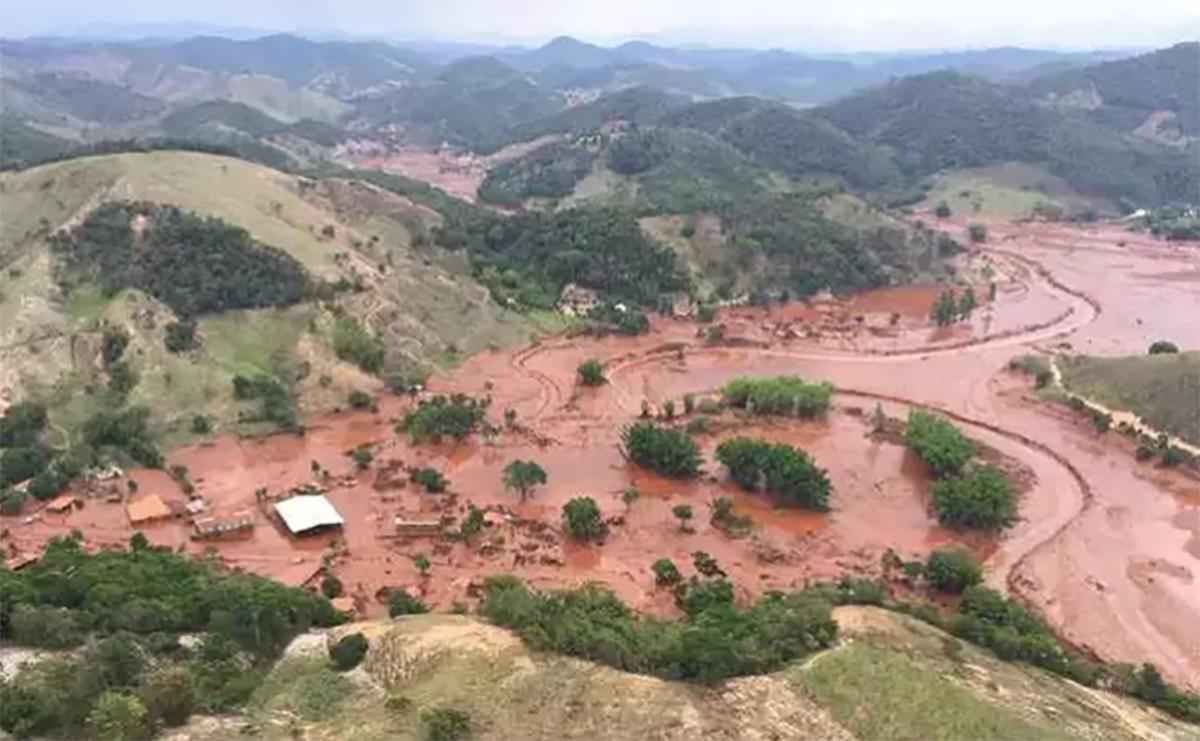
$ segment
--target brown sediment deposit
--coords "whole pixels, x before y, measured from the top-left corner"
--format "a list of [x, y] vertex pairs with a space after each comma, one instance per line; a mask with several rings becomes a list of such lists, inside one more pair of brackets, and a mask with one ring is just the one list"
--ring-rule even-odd
[[[669, 595], [655, 589], [650, 564], [666, 556], [690, 576], [694, 551], [712, 554], [746, 597], [847, 574], [876, 574], [886, 548], [912, 559], [946, 543], [963, 543], [987, 559], [988, 581], [1034, 606], [1065, 639], [1110, 660], [1156, 663], [1175, 682], [1200, 686], [1200, 645], [1193, 630], [1200, 611], [1200, 481], [1134, 461], [1116, 431], [1102, 437], [1064, 409], [1035, 399], [1025, 380], [1004, 370], [1010, 358], [1048, 344], [1096, 354], [1142, 353], [1155, 338], [1199, 348], [1200, 252], [1176, 248], [1113, 227], [993, 223], [988, 243], [964, 260], [988, 260], [998, 289], [970, 321], [939, 335], [927, 320], [937, 286], [891, 289], [858, 296], [722, 310], [726, 341], [708, 344], [692, 321], [655, 318], [648, 336], [560, 337], [518, 350], [483, 352], [430, 382], [429, 392], [491, 396], [490, 418], [503, 430], [491, 441], [473, 437], [459, 444], [414, 445], [392, 427], [416, 401], [407, 397], [387, 397], [378, 413], [348, 412], [313, 419], [308, 434], [248, 440], [226, 437], [170, 453], [169, 463], [186, 465], [211, 517], [252, 510], [257, 518], [252, 534], [234, 541], [199, 542], [179, 519], [149, 524], [142, 530], [153, 542], [198, 553], [211, 548], [232, 566], [301, 584], [327, 565], [371, 613], [384, 610], [376, 597], [396, 588], [412, 588], [439, 608], [472, 598], [485, 575], [514, 572], [540, 588], [603, 581], [636, 608], [660, 614], [674, 610]], [[731, 378], [782, 374], [828, 380], [838, 386], [835, 407], [823, 421], [749, 419], [724, 411], [697, 438], [706, 457], [706, 474], [688, 483], [659, 478], [624, 461], [617, 447], [621, 428], [637, 419], [646, 404], [656, 414], [670, 400], [681, 415], [686, 395], [704, 400]], [[903, 418], [913, 406], [935, 409], [951, 417], [1016, 479], [1022, 492], [1020, 522], [1000, 536], [971, 538], [939, 527], [929, 511], [925, 469], [894, 439], [871, 433], [871, 412], [878, 403], [889, 417]], [[733, 487], [711, 455], [720, 441], [737, 433], [788, 443], [808, 451], [829, 472], [835, 491], [828, 514], [776, 509], [765, 497]], [[91, 545], [121, 545], [133, 534], [122, 504], [88, 498], [83, 509], [5, 521], [12, 534], [6, 547], [28, 552], [50, 537], [79, 527]], [[274, 495], [308, 483], [320, 486], [347, 522], [341, 532], [291, 538], [256, 501], [255, 490], [265, 486]], [[611, 528], [603, 544], [572, 544], [561, 526], [562, 505], [577, 495], [594, 497]], [[487, 526], [469, 543], [441, 537], [405, 537], [395, 532], [396, 517], [457, 528], [470, 504], [485, 509]], [[500, 483], [504, 467], [516, 458], [539, 461], [550, 477], [524, 504]], [[708, 502], [725, 495], [754, 525], [745, 537], [730, 537], [710, 524]], [[156, 472], [134, 471], [140, 493], [184, 502], [175, 482]], [[432, 495], [407, 480], [408, 470], [435, 467], [451, 481], [448, 494]], [[592, 389], [577, 385], [576, 368], [590, 357], [602, 361], [609, 383]], [[346, 452], [368, 444], [376, 455], [372, 470], [358, 472]], [[681, 533], [671, 508], [684, 502], [694, 507], [693, 533]], [[412, 564], [418, 553], [433, 563], [426, 578]], [[504, 426], [504, 410], [516, 412], [516, 427]], [[621, 493], [635, 487], [641, 496], [626, 504]], [[329, 474], [314, 479], [313, 462]]]

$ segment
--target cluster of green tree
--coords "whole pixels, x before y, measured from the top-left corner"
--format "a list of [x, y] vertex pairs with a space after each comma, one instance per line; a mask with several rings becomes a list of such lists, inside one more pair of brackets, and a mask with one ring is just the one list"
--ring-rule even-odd
[[744, 409], [758, 415], [782, 415], [806, 418], [818, 417], [826, 413], [830, 405], [834, 387], [827, 382], [810, 383], [797, 376], [781, 376], [772, 378], [754, 378], [742, 377], [734, 379], [725, 385], [721, 391], [724, 402], [731, 406]]
[[587, 319], [596, 329], [606, 331], [610, 330], [620, 334], [632, 336], [644, 334], [649, 331], [650, 326], [649, 319], [643, 311], [636, 307], [623, 306], [619, 307], [616, 302], [608, 301], [603, 301], [591, 309], [588, 314]]
[[[181, 318], [229, 310], [294, 304], [306, 298], [312, 285], [302, 266], [286, 252], [258, 243], [245, 231], [215, 218], [203, 218], [174, 207], [116, 202], [99, 206], [76, 228], [53, 238], [53, 246], [64, 262], [58, 278], [65, 292], [82, 283], [95, 283], [108, 295], [130, 288], [141, 290], [168, 304]], [[139, 218], [145, 218], [144, 228], [134, 226]]]
[[607, 161], [610, 169], [622, 175], [637, 175], [660, 165], [672, 156], [671, 143], [663, 130], [655, 128], [635, 128], [613, 138], [607, 152]]
[[406, 432], [417, 443], [430, 441], [436, 443], [446, 436], [459, 440], [464, 439], [485, 422], [485, 416], [490, 400], [478, 400], [462, 394], [455, 394], [449, 397], [438, 395], [420, 402], [417, 408], [407, 413], [404, 419], [397, 427], [397, 432]]
[[26, 124], [14, 116], [0, 114], [0, 170], [22, 167], [27, 163], [44, 161], [61, 156], [70, 151], [73, 145], [69, 141], [47, 133]]
[[579, 381], [582, 385], [592, 387], [604, 385], [607, 381], [604, 372], [604, 365], [598, 360], [594, 359], [590, 359], [579, 365], [577, 370], [577, 374]]
[[95, 156], [130, 153], [145, 153], [157, 151], [186, 151], [238, 158], [286, 171], [293, 169], [297, 164], [288, 154], [279, 149], [257, 141], [245, 138], [218, 143], [187, 139], [154, 137], [141, 139], [108, 140], [86, 145], [74, 146], [64, 150], [38, 152], [25, 149], [17, 150], [13, 156], [0, 161], [0, 171], [23, 170], [63, 161]]
[[953, 288], [949, 288], [941, 293], [931, 309], [931, 319], [940, 327], [949, 326], [957, 322], [967, 320], [978, 306], [973, 286], [968, 285], [960, 297]]
[[1160, 236], [1169, 241], [1177, 241], [1200, 240], [1200, 207], [1177, 205], [1151, 209], [1141, 221], [1143, 226], [1156, 236]]
[[590, 135], [614, 121], [621, 121], [633, 126], [646, 126], [654, 124], [686, 102], [684, 98], [643, 86], [637, 86], [603, 96], [584, 104], [570, 107], [548, 116], [530, 120], [515, 127], [510, 133], [510, 141], [524, 141], [551, 134], [567, 134]]
[[590, 173], [596, 156], [589, 147], [567, 142], [553, 142], [542, 146], [525, 156], [508, 161], [491, 170], [479, 188], [479, 197], [485, 201], [507, 206], [521, 206], [527, 198], [545, 198], [556, 199], [570, 195], [579, 181]]
[[228, 100], [211, 100], [174, 110], [160, 122], [160, 126], [168, 136], [179, 138], [187, 138], [200, 128], [218, 126], [243, 132], [254, 137], [266, 137], [284, 128], [284, 123], [246, 104]]
[[163, 101], [138, 93], [126, 86], [65, 72], [43, 72], [28, 80], [12, 79], [6, 80], [6, 85], [10, 85], [39, 100], [39, 104], [77, 119], [108, 125], [118, 125], [152, 117], [164, 112], [167, 106]]
[[792, 296], [804, 298], [826, 289], [841, 292], [864, 290], [903, 280], [936, 264], [939, 259], [955, 252], [958, 246], [947, 237], [939, 238], [923, 231], [910, 232], [898, 227], [875, 226], [858, 228], [826, 218], [817, 204], [822, 191], [791, 193], [739, 202], [721, 213], [727, 243], [736, 250], [737, 259], [748, 263], [759, 254], [765, 267], [754, 275], [762, 288], [786, 289]]
[[684, 431], [661, 427], [650, 422], [642, 421], [625, 428], [621, 434], [621, 449], [624, 456], [634, 463], [667, 477], [684, 479], [696, 477], [700, 472], [702, 458], [696, 442]]
[[945, 526], [989, 530], [1007, 527], [1015, 521], [1017, 514], [1017, 497], [1007, 476], [998, 467], [987, 465], [971, 465], [976, 452], [976, 446], [951, 422], [934, 414], [914, 409], [909, 415], [905, 431], [906, 445], [920, 456], [937, 479], [931, 490], [931, 497], [940, 522]]
[[383, 371], [385, 358], [385, 348], [383, 342], [354, 318], [349, 316], [339, 316], [335, 321], [332, 333], [332, 346], [338, 358], [354, 364], [365, 372], [377, 375]]
[[592, 497], [574, 497], [563, 506], [562, 515], [564, 527], [571, 536], [577, 540], [584, 541], [605, 539], [609, 531], [608, 525], [604, 520], [598, 505]]
[[[246, 701], [265, 675], [271, 661], [294, 636], [312, 625], [331, 626], [342, 620], [325, 598], [250, 575], [223, 571], [215, 565], [152, 547], [137, 533], [128, 551], [102, 551], [89, 555], [77, 537], [52, 540], [40, 561], [16, 573], [0, 569], [0, 638], [22, 645], [55, 649], [83, 647], [82, 651], [41, 661], [0, 682], [0, 728], [15, 735], [82, 737], [85, 731], [102, 738], [147, 739], [156, 727], [182, 725], [193, 711], [226, 712]], [[202, 634], [197, 648], [183, 648], [178, 639], [182, 633]]]
[[465, 244], [470, 252], [474, 274], [503, 305], [510, 299], [522, 305], [551, 309], [568, 282], [600, 291], [611, 298], [639, 305], [652, 305], [662, 293], [687, 288], [687, 281], [672, 250], [646, 237], [632, 213], [615, 209], [574, 209], [553, 213], [529, 213], [507, 218], [491, 217], [469, 223]]
[[[639, 129], [638, 137], [653, 137], [658, 150], [649, 161], [655, 164], [635, 176], [637, 187], [637, 207], [641, 213], [649, 215], [725, 211], [740, 203], [765, 196], [769, 191], [770, 173], [766, 167], [756, 163], [730, 144], [705, 132], [675, 128], [657, 127], [653, 129]], [[631, 137], [627, 135], [613, 141], [612, 148]]]
[[716, 459], [729, 470], [731, 478], [747, 491], [756, 491], [761, 487], [770, 495], [779, 507], [798, 507], [818, 511], [827, 511], [832, 488], [827, 472], [818, 466], [807, 453], [784, 443], [774, 443], [737, 436], [722, 442], [716, 450]]
[[732, 677], [766, 673], [833, 643], [837, 630], [828, 601], [805, 592], [768, 595], [743, 611], [733, 605], [733, 588], [724, 580], [699, 585], [685, 602], [686, 621], [668, 622], [639, 616], [610, 592], [594, 584], [572, 591], [546, 593], [533, 591], [515, 577], [493, 577], [487, 581], [480, 613], [493, 623], [513, 629], [534, 649], [551, 651], [596, 661], [621, 670], [679, 680], [713, 683]]
[[238, 375], [233, 378], [233, 397], [239, 401], [259, 401], [259, 409], [255, 412], [243, 412], [239, 414], [239, 421], [245, 423], [267, 422], [287, 431], [299, 430], [300, 424], [295, 395], [290, 383], [278, 376], [261, 374], [253, 377]]

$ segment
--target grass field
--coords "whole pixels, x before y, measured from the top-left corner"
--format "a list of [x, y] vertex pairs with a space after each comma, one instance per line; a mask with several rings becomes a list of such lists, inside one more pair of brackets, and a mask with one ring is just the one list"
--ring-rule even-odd
[[1200, 444], [1200, 351], [1176, 354], [1151, 355], [1114, 358], [1079, 357], [1060, 361], [1064, 382], [1068, 390], [1099, 402], [1111, 408], [1134, 413], [1153, 427], [1179, 437], [1193, 444]]
[[1010, 163], [981, 168], [975, 168], [949, 172], [935, 177], [933, 187], [920, 207], [931, 210], [944, 200], [955, 214], [1007, 219], [1028, 218], [1040, 202], [1059, 206], [1068, 215], [1090, 207], [1102, 212], [1113, 211], [1112, 205], [1102, 200], [1085, 197], [1077, 193], [1064, 181], [1033, 165]]

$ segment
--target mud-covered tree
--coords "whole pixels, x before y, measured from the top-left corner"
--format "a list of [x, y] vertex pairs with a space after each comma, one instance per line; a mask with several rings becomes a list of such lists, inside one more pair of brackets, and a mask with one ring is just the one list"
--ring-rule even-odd
[[521, 501], [525, 502], [534, 488], [547, 483], [548, 478], [546, 472], [540, 465], [532, 461], [516, 460], [509, 463], [503, 471], [503, 481], [505, 488], [519, 493]]
[[686, 533], [693, 532], [690, 523], [694, 516], [694, 509], [689, 505], [683, 504], [672, 507], [672, 513], [679, 521], [679, 528], [680, 532]]
[[949, 548], [934, 550], [927, 559], [923, 573], [931, 586], [944, 592], [957, 594], [972, 586], [981, 583], [983, 575], [980, 565], [970, 552], [960, 548]]
[[700, 451], [694, 440], [683, 431], [659, 427], [650, 422], [643, 421], [625, 428], [621, 437], [621, 451], [632, 462], [662, 475], [673, 478], [693, 478], [699, 474], [701, 463]]
[[606, 381], [603, 365], [597, 359], [589, 359], [580, 365], [577, 370], [577, 374], [581, 384], [592, 387], [603, 385]]
[[576, 497], [567, 502], [563, 508], [563, 522], [566, 529], [574, 539], [585, 541], [603, 539], [608, 533], [608, 525], [604, 522], [599, 507], [592, 497]]

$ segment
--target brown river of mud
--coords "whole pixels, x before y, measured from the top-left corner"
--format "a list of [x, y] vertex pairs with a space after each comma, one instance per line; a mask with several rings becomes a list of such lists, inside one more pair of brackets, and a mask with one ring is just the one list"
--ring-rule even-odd
[[[251, 511], [257, 524], [248, 538], [208, 543], [193, 541], [187, 523], [172, 519], [140, 529], [154, 542], [198, 553], [214, 548], [229, 564], [296, 584], [308, 582], [327, 559], [363, 612], [382, 612], [376, 595], [387, 588], [411, 588], [442, 609], [466, 600], [482, 575], [514, 572], [543, 587], [603, 581], [640, 610], [666, 614], [673, 610], [669, 595], [655, 589], [649, 564], [670, 557], [689, 575], [693, 551], [714, 555], [745, 596], [849, 573], [874, 574], [887, 547], [910, 559], [964, 536], [939, 527], [928, 511], [926, 472], [900, 445], [872, 434], [867, 418], [878, 402], [889, 416], [903, 417], [913, 405], [937, 409], [949, 415], [1021, 476], [1021, 522], [1002, 536], [965, 542], [987, 560], [989, 582], [1035, 605], [1063, 637], [1109, 660], [1156, 663], [1174, 681], [1200, 687], [1200, 645], [1194, 630], [1200, 610], [1200, 482], [1134, 462], [1114, 432], [1103, 438], [1062, 409], [1035, 400], [1026, 380], [1004, 370], [1010, 358], [1042, 346], [1096, 354], [1141, 354], [1152, 340], [1166, 338], [1188, 348], [1200, 347], [1200, 251], [1167, 245], [1114, 227], [994, 223], [988, 246], [969, 259], [997, 283], [995, 301], [985, 302], [971, 323], [948, 331], [932, 329], [926, 317], [938, 288], [887, 289], [852, 299], [722, 312], [726, 341], [708, 347], [692, 322], [656, 319], [649, 335], [637, 338], [558, 338], [513, 352], [484, 352], [431, 383], [431, 391], [489, 394], [496, 423], [506, 407], [517, 411], [518, 426], [489, 442], [473, 439], [459, 445], [414, 446], [392, 429], [413, 400], [388, 396], [378, 413], [337, 413], [314, 420], [307, 436], [243, 440], [227, 437], [172, 452], [169, 463], [187, 465], [198, 490], [216, 514]], [[749, 422], [724, 414], [701, 439], [708, 460], [706, 476], [688, 484], [661, 479], [624, 463], [616, 446], [619, 430], [649, 405], [706, 394], [734, 376], [784, 373], [829, 380], [838, 387], [834, 411], [822, 422]], [[730, 485], [710, 455], [717, 444], [731, 434], [752, 434], [801, 446], [829, 470], [835, 490], [829, 514], [780, 511]], [[256, 507], [255, 489], [266, 486], [273, 494], [311, 481], [314, 460], [334, 475], [323, 484], [347, 523], [340, 534], [293, 539]], [[79, 528], [92, 546], [123, 545], [133, 532], [122, 505], [90, 499], [80, 511], [6, 520], [12, 550], [31, 554], [49, 537]], [[392, 520], [463, 516], [468, 502], [489, 509], [488, 526], [473, 543], [396, 538]], [[565, 542], [559, 521], [562, 504], [580, 494], [594, 497], [613, 528], [603, 545], [578, 546]], [[501, 486], [501, 470], [513, 459], [535, 459], [547, 470], [550, 481], [523, 504]], [[725, 495], [755, 524], [747, 537], [731, 538], [709, 524], [707, 502]], [[450, 494], [430, 496], [408, 483], [400, 466], [434, 466], [450, 478]], [[136, 471], [140, 491], [182, 503], [178, 487], [160, 472]], [[610, 383], [595, 390], [576, 387], [575, 368], [588, 357], [604, 361]], [[366, 443], [376, 451], [372, 470], [356, 472], [346, 452]], [[671, 507], [687, 502], [695, 509], [694, 533], [681, 533]], [[423, 579], [411, 559], [426, 553], [434, 566]], [[630, 505], [620, 495], [631, 486], [642, 494]]]

